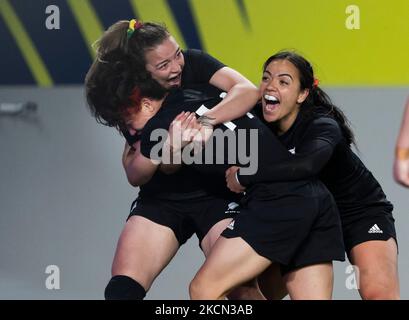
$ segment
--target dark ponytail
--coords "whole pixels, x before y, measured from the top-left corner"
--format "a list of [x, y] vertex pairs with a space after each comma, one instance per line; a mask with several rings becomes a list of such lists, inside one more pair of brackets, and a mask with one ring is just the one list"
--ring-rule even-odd
[[[333, 104], [329, 96], [318, 86], [313, 86], [310, 90], [310, 94], [301, 106], [301, 111], [308, 115], [309, 110], [312, 110], [312, 114], [320, 116], [327, 115], [331, 117], [336, 120], [340, 127], [343, 135], [349, 145], [355, 145], [355, 138], [352, 129], [351, 129], [349, 121], [341, 109]], [[307, 101], [309, 97], [311, 101]]]
[[153, 23], [140, 24], [129, 37], [127, 33], [130, 21], [119, 21], [110, 27], [96, 43], [96, 57], [85, 78], [85, 87], [87, 103], [92, 114], [99, 123], [119, 129], [124, 129], [123, 117], [129, 107], [134, 107], [134, 101], [130, 98], [137, 87], [141, 96], [156, 99], [162, 99], [165, 95], [166, 91], [150, 74], [146, 69], [145, 52], [159, 45], [170, 36], [165, 26]]
[[345, 139], [349, 145], [354, 144], [355, 146], [355, 140], [354, 135], [347, 118], [340, 108], [339, 108], [333, 104], [329, 96], [319, 87], [316, 78], [315, 80], [313, 69], [310, 63], [304, 58], [295, 52], [289, 51], [282, 51], [268, 58], [263, 66], [263, 71], [265, 71], [268, 65], [275, 60], [287, 60], [295, 66], [299, 72], [301, 90], [309, 89], [309, 94], [305, 101], [300, 105], [300, 115], [305, 118], [311, 117], [328, 116], [332, 117], [339, 125]]

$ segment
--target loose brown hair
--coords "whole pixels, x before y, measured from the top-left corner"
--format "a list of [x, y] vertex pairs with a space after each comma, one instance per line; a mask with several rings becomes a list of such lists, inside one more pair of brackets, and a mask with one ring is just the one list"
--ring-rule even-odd
[[153, 23], [144, 23], [137, 27], [129, 38], [127, 32], [130, 22], [125, 20], [117, 22], [110, 27], [95, 44], [96, 50], [96, 57], [85, 78], [85, 91], [87, 103], [91, 113], [99, 123], [122, 130], [124, 126], [124, 115], [129, 107], [135, 107], [135, 100], [130, 98], [137, 87], [141, 95], [157, 99], [163, 98], [166, 92], [146, 69], [145, 52], [159, 45], [171, 35], [164, 25]]

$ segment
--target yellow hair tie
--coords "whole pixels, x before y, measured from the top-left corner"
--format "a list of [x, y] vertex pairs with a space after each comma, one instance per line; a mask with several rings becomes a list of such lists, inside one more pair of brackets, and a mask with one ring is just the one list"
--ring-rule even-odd
[[142, 25], [143, 24], [135, 19], [133, 19], [129, 21], [129, 25], [127, 31], [127, 38], [130, 39], [133, 34], [135, 30], [136, 29], [140, 28]]

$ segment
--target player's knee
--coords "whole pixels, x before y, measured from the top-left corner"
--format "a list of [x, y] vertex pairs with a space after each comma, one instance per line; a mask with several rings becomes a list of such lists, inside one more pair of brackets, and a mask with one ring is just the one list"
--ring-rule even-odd
[[227, 296], [228, 299], [231, 300], [253, 300], [254, 291], [258, 289], [254, 288], [251, 288], [242, 286], [237, 288], [236, 288], [230, 292]]
[[367, 300], [391, 300], [400, 299], [399, 287], [400, 286], [396, 283], [385, 281], [381, 281], [379, 282], [373, 282], [361, 283], [360, 288], [360, 292], [362, 299]]
[[199, 300], [202, 298], [202, 294], [205, 289], [205, 286], [202, 284], [201, 283], [200, 277], [197, 277], [197, 276], [190, 282], [189, 289], [189, 294], [191, 299], [194, 300]]
[[264, 300], [266, 299], [264, 295], [262, 293], [258, 285], [257, 279], [253, 279], [253, 280], [247, 282], [235, 288], [228, 293], [227, 298], [230, 300]]
[[131, 278], [127, 276], [123, 275], [118, 275], [113, 277], [112, 277], [105, 289], [104, 295], [106, 300], [141, 300], [145, 297], [146, 293], [145, 289], [138, 282]]
[[191, 282], [189, 286], [189, 290], [190, 298], [193, 300], [212, 300], [217, 299], [217, 294], [211, 289], [209, 285], [206, 285], [206, 280], [202, 277], [197, 275]]

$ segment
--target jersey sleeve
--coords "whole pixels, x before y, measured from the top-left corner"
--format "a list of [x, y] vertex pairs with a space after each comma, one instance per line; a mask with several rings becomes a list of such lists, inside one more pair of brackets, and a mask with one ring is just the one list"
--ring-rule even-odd
[[306, 179], [318, 175], [323, 168], [327, 163], [331, 157], [337, 144], [342, 140], [342, 132], [337, 122], [330, 118], [320, 118], [312, 121], [305, 133], [296, 144], [295, 154], [289, 153], [289, 159], [280, 163], [261, 167], [255, 175], [249, 176], [238, 174], [238, 180], [244, 187], [255, 183], [263, 182], [286, 181], [292, 181]]
[[185, 64], [182, 77], [183, 85], [187, 85], [199, 83], [208, 83], [213, 75], [219, 70], [225, 66], [224, 64], [215, 58], [208, 54], [202, 51], [194, 49], [190, 49], [185, 51], [184, 52], [185, 60]]

